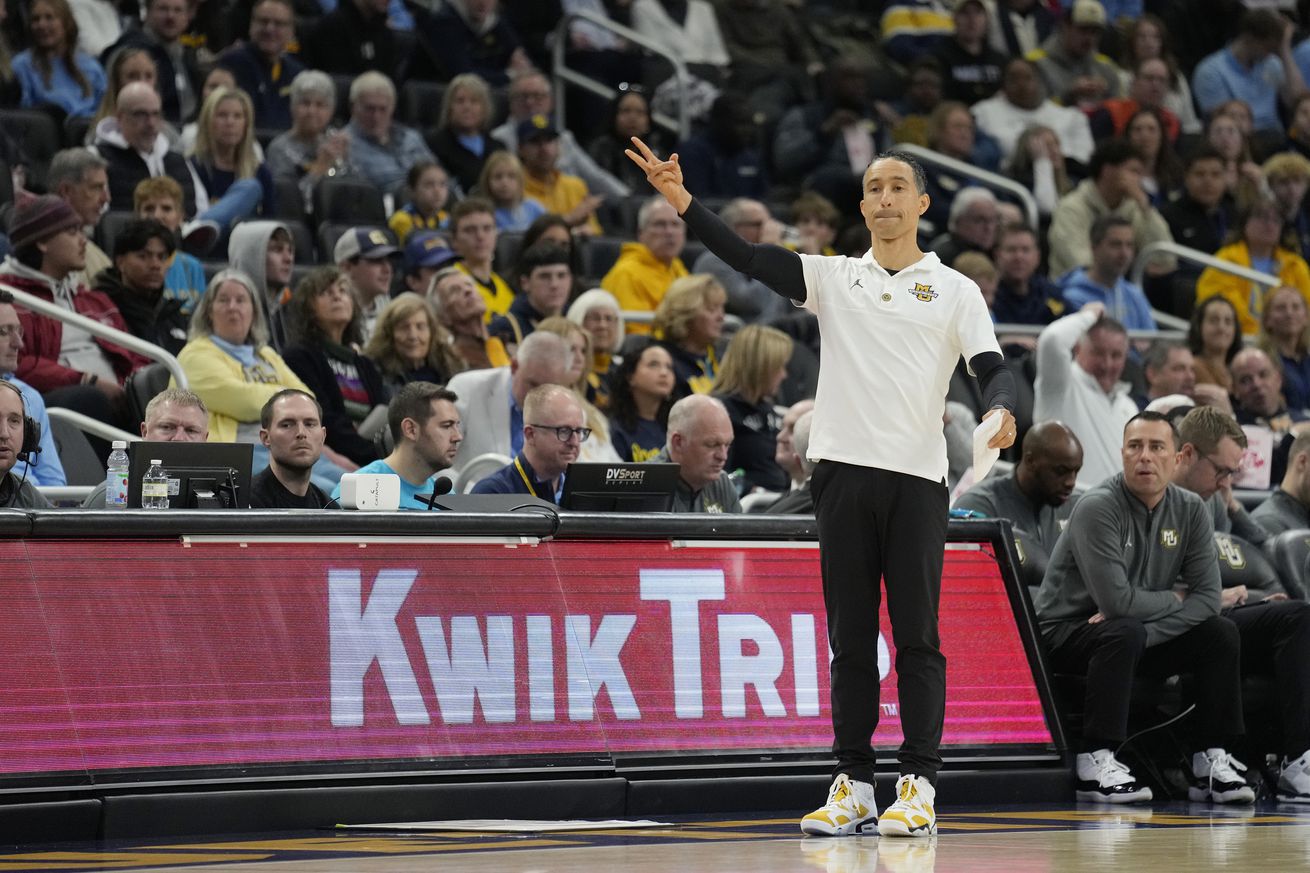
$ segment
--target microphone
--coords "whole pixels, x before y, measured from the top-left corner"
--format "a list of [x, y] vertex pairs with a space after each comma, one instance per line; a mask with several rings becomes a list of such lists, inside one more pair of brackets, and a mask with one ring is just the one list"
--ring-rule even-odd
[[427, 495], [419, 495], [420, 498], [426, 498], [427, 504], [427, 510], [432, 510], [436, 508], [435, 499], [440, 496], [450, 493], [454, 485], [453, 480], [447, 476], [440, 476], [434, 480], [432, 493]]

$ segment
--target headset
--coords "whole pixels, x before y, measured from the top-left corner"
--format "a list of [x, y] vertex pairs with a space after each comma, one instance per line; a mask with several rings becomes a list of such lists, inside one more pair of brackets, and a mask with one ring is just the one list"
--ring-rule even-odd
[[40, 453], [41, 428], [37, 421], [26, 414], [26, 403], [21, 391], [17, 386], [6, 380], [0, 378], [0, 385], [11, 390], [18, 395], [22, 410], [23, 428], [21, 442], [16, 453], [16, 459], [31, 464], [33, 455]]

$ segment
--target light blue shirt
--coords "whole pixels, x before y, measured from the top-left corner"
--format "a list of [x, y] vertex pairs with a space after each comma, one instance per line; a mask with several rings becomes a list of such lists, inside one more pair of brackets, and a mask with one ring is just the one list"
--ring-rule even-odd
[[194, 256], [178, 250], [172, 263], [165, 274], [164, 287], [164, 294], [166, 298], [182, 301], [181, 312], [191, 315], [207, 284], [202, 264]]
[[419, 160], [437, 161], [418, 131], [403, 125], [392, 123], [388, 142], [384, 145], [365, 135], [353, 120], [345, 128], [349, 137], [349, 151], [351, 168], [354, 172], [370, 181], [385, 193], [397, 194], [404, 185], [409, 168]]
[[1086, 268], [1079, 267], [1071, 271], [1059, 280], [1067, 312], [1073, 312], [1092, 302], [1102, 302], [1105, 306], [1106, 314], [1122, 323], [1128, 330], [1156, 330], [1156, 325], [1150, 310], [1150, 305], [1141, 287], [1120, 276], [1113, 288], [1107, 288], [1092, 280]]
[[19, 460], [12, 469], [12, 474], [21, 480], [26, 469], [28, 481], [37, 486], [65, 486], [67, 481], [53, 436], [50, 420], [42, 397], [36, 390], [10, 373], [0, 377], [19, 388], [23, 398], [26, 415], [34, 419], [41, 429], [40, 453], [36, 455], [36, 463], [29, 471], [29, 464]]
[[1283, 126], [1278, 116], [1278, 92], [1286, 79], [1281, 59], [1271, 54], [1248, 69], [1238, 62], [1230, 48], [1226, 47], [1202, 59], [1193, 72], [1192, 92], [1203, 116], [1207, 116], [1222, 103], [1235, 99], [1246, 103], [1252, 110], [1255, 130], [1282, 130]]
[[[418, 485], [411, 483], [401, 476], [381, 459], [379, 459], [360, 468], [354, 472], [364, 474], [387, 474], [396, 475], [400, 483], [400, 495], [399, 510], [427, 510], [428, 506], [426, 500], [419, 500], [417, 494], [432, 494], [436, 476], [431, 477]], [[339, 500], [341, 495], [341, 486], [339, 481], [330, 494], [332, 499]]]
[[509, 401], [510, 407], [510, 427], [511, 451], [516, 456], [522, 452], [524, 439], [523, 430], [524, 423], [522, 410], [511, 393]]
[[21, 87], [21, 106], [27, 108], [51, 105], [58, 106], [71, 117], [93, 117], [98, 109], [107, 87], [106, 74], [97, 61], [81, 51], [75, 53], [74, 60], [90, 87], [90, 93], [84, 94], [80, 86], [72, 77], [61, 58], [52, 58], [50, 85], [45, 83], [33, 60], [31, 50], [26, 50], [15, 56], [12, 62], [12, 70]]

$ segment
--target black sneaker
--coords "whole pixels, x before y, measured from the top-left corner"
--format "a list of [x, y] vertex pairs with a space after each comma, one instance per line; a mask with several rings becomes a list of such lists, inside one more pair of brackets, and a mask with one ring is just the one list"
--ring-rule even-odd
[[1101, 749], [1090, 753], [1082, 753], [1077, 756], [1076, 765], [1077, 784], [1075, 797], [1082, 801], [1123, 804], [1150, 801], [1153, 797], [1151, 789], [1138, 783], [1127, 766], [1116, 759], [1109, 749]]

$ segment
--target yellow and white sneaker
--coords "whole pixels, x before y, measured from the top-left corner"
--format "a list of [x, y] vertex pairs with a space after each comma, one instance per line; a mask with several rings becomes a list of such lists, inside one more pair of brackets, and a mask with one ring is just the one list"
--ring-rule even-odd
[[937, 829], [934, 809], [935, 789], [926, 779], [906, 774], [899, 777], [897, 784], [897, 800], [885, 810], [878, 822], [878, 833], [884, 837], [926, 837], [936, 835]]
[[799, 825], [804, 834], [831, 836], [844, 836], [858, 831], [861, 823], [877, 817], [873, 786], [868, 783], [851, 780], [846, 774], [839, 774], [831, 785], [827, 803], [819, 809], [803, 817]]

